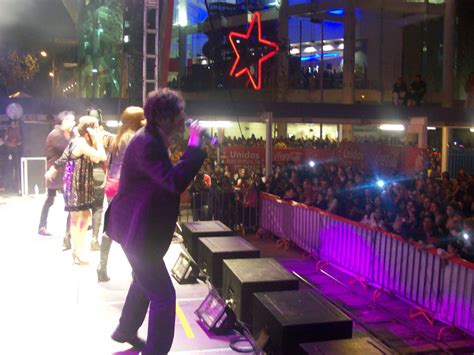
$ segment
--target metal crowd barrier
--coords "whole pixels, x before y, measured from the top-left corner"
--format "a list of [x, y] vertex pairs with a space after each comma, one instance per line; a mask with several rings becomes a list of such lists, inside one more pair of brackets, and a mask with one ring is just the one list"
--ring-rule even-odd
[[474, 174], [474, 149], [449, 148], [448, 153], [448, 170], [451, 177], [455, 177], [457, 175], [459, 168], [464, 168], [467, 174]]
[[407, 242], [397, 235], [378, 230], [321, 210], [291, 201], [285, 201], [275, 196], [265, 193], [260, 193], [260, 226], [277, 236], [291, 241], [309, 253], [316, 255], [320, 261], [329, 262], [343, 269], [350, 274], [374, 286], [379, 290], [387, 290], [408, 302], [412, 307], [410, 316], [423, 315], [431, 324], [436, 319], [474, 335], [474, 264], [455, 257], [447, 261], [442, 259], [433, 248], [427, 249], [421, 245]]
[[259, 225], [259, 215], [258, 196], [256, 200], [257, 205], [250, 207], [243, 203], [244, 199], [243, 193], [239, 191], [224, 192], [211, 190], [209, 191], [198, 192], [187, 194], [186, 196], [182, 196], [181, 201], [179, 221], [184, 222], [192, 221], [219, 220], [235, 231], [244, 231], [249, 230], [256, 231]]

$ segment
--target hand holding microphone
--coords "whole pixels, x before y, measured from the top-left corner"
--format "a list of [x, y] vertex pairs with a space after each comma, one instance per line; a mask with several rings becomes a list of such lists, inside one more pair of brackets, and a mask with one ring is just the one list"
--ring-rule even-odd
[[212, 137], [207, 130], [203, 127], [199, 125], [199, 120], [194, 120], [188, 119], [185, 121], [185, 125], [190, 128], [190, 134], [189, 138], [188, 145], [196, 147], [200, 147], [202, 143], [201, 138], [204, 137], [213, 145], [217, 145], [218, 141], [216, 137]]

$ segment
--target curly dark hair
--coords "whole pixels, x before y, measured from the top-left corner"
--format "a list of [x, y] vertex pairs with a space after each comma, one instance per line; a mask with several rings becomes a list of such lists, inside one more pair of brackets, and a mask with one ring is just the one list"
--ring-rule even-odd
[[166, 88], [160, 88], [160, 89], [153, 91], [148, 94], [147, 100], [144, 106], [144, 114], [147, 120], [146, 130], [154, 130], [155, 126], [160, 126], [165, 121], [171, 121], [178, 117], [185, 107], [185, 103], [184, 100], [179, 92]]
[[77, 129], [79, 136], [84, 137], [87, 132], [88, 127], [89, 128], [97, 128], [98, 126], [98, 119], [94, 117], [90, 116], [84, 116], [80, 117], [79, 122], [77, 126]]

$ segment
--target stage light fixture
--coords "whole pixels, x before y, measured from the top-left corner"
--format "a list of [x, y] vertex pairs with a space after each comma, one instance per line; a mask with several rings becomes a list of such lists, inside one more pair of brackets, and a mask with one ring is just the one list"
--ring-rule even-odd
[[385, 183], [384, 182], [383, 180], [379, 179], [376, 184], [377, 184], [378, 187], [383, 188]]
[[181, 252], [178, 258], [171, 271], [171, 274], [179, 284], [186, 284], [195, 283], [199, 275], [199, 270], [198, 266], [194, 260], [183, 252]]
[[207, 296], [195, 312], [196, 316], [209, 331], [217, 335], [226, 334], [235, 327], [236, 321], [236, 315], [226, 303], [219, 295], [215, 289], [211, 288]]

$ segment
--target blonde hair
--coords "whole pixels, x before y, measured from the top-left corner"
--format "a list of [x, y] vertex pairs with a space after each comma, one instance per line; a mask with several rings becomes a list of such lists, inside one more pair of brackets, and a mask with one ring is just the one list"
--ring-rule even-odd
[[130, 135], [132, 135], [142, 126], [142, 122], [145, 118], [144, 115], [144, 111], [141, 107], [131, 106], [125, 109], [121, 115], [121, 119], [122, 125], [119, 130], [117, 134], [112, 141], [109, 150], [112, 153], [116, 153], [118, 150], [123, 140]]

